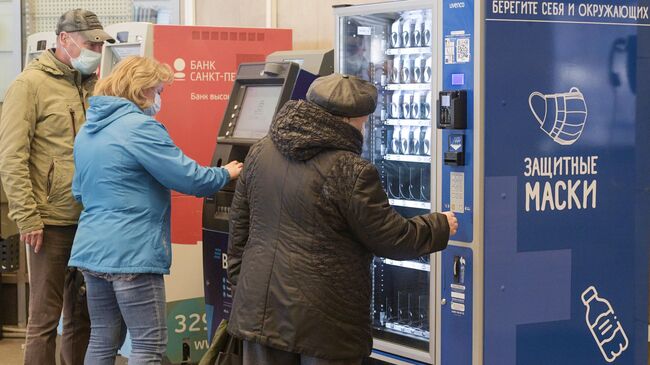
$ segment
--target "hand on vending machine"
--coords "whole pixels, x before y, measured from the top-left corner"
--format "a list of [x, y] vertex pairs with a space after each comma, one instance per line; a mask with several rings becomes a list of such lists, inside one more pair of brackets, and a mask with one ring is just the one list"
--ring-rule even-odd
[[447, 212], [442, 212], [447, 218], [448, 223], [450, 231], [450, 236], [455, 235], [457, 231], [458, 227], [458, 221], [453, 212], [449, 211]]
[[237, 179], [239, 176], [243, 167], [243, 163], [239, 162], [235, 160], [230, 162], [224, 166], [222, 167], [227, 170], [229, 174], [231, 180]]

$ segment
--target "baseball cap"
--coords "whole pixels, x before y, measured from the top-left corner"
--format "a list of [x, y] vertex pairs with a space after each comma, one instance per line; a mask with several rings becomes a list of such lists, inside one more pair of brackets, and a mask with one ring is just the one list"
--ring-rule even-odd
[[102, 42], [106, 41], [110, 43], [114, 43], [115, 39], [105, 32], [96, 14], [90, 11], [82, 9], [73, 9], [61, 15], [57, 24], [56, 31], [57, 36], [61, 32], [79, 32], [88, 40], [92, 42]]
[[335, 73], [330, 75], [318, 78], [311, 85], [307, 92], [307, 100], [320, 106], [332, 114], [347, 117], [358, 117], [371, 114], [375, 111], [377, 104], [377, 90], [375, 86], [369, 82], [354, 76]]

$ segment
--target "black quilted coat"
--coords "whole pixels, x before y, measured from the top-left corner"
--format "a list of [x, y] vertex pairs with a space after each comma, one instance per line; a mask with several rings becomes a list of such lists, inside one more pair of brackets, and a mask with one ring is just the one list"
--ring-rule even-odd
[[230, 239], [228, 253], [228, 276], [234, 287], [234, 301], [228, 330], [235, 336], [281, 350], [327, 359], [352, 359], [367, 356], [372, 348], [370, 305], [371, 295], [371, 266], [373, 254], [396, 259], [412, 259], [446, 248], [450, 230], [444, 215], [437, 213], [405, 219], [390, 207], [375, 166], [360, 157], [363, 137], [359, 131], [341, 119], [306, 101], [289, 101], [276, 116], [268, 136], [252, 147], [239, 180], [231, 209]]

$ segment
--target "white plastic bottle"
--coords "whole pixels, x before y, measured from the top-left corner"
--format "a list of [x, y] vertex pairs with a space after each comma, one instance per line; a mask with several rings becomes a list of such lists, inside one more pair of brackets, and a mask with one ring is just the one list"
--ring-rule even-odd
[[609, 301], [598, 296], [598, 292], [594, 286], [591, 286], [582, 293], [582, 301], [586, 307], [586, 312], [585, 319], [592, 335], [606, 361], [610, 363], [614, 361], [627, 349], [629, 342], [624, 330], [619, 321]]

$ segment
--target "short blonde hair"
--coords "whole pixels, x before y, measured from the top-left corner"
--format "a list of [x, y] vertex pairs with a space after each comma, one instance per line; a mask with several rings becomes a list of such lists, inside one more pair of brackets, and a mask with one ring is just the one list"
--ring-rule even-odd
[[163, 83], [170, 84], [173, 80], [173, 72], [169, 66], [161, 63], [152, 58], [133, 56], [126, 58], [117, 64], [117, 65], [110, 75], [98, 81], [95, 87], [94, 95], [115, 96], [125, 98], [133, 102], [142, 109], [147, 108], [152, 105], [152, 101], [146, 98], [144, 91]]

